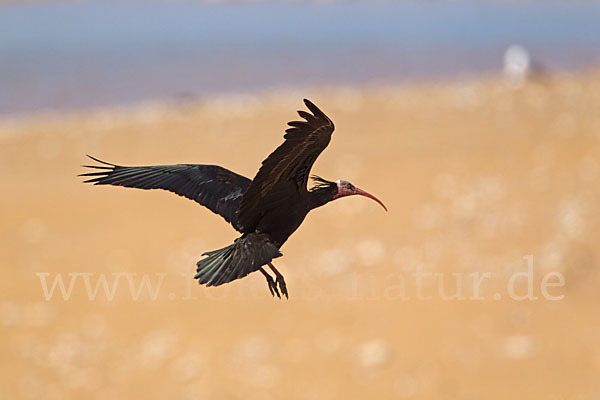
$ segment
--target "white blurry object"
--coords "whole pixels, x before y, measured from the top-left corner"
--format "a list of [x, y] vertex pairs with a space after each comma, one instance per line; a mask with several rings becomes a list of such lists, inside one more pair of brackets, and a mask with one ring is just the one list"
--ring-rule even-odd
[[504, 65], [503, 69], [505, 76], [514, 81], [523, 81], [530, 77], [532, 65], [530, 55], [526, 48], [520, 45], [510, 45], [504, 55]]

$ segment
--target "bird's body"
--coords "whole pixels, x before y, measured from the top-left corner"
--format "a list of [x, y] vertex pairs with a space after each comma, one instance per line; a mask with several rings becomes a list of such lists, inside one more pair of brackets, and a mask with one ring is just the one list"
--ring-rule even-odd
[[274, 244], [279, 248], [286, 242], [290, 235], [296, 231], [310, 211], [325, 204], [327, 196], [332, 192], [337, 192], [337, 184], [336, 187], [326, 187], [309, 191], [302, 191], [288, 201], [276, 208], [268, 211], [263, 215], [256, 227], [256, 231], [267, 233], [272, 239]]
[[310, 210], [309, 205], [309, 200], [307, 194], [302, 194], [295, 198], [293, 204], [288, 203], [267, 212], [261, 219], [256, 228], [257, 232], [265, 233], [269, 235], [276, 247], [279, 248], [284, 244], [292, 233], [296, 231], [303, 221]]
[[[287, 289], [283, 277], [270, 262], [281, 255], [279, 249], [296, 230], [311, 210], [337, 198], [357, 194], [372, 198], [386, 208], [377, 198], [345, 181], [331, 182], [318, 177], [313, 177], [317, 184], [309, 190], [307, 186], [311, 167], [316, 159], [329, 143], [334, 127], [330, 119], [310, 101], [304, 100], [312, 114], [302, 111], [297, 112], [306, 120], [290, 122], [283, 143], [264, 161], [255, 178], [251, 180], [219, 166], [212, 165], [184, 164], [159, 166], [127, 167], [112, 164], [90, 157], [101, 164], [86, 166], [100, 171], [81, 174], [92, 178], [88, 182], [146, 189], [164, 189], [193, 200], [205, 206], [228, 221], [241, 235], [234, 243], [221, 249], [205, 253], [206, 257], [198, 262], [196, 278], [202, 285], [217, 286], [245, 276], [259, 269], [267, 279], [271, 293], [279, 294], [278, 287], [287, 297]], [[267, 264], [276, 275], [276, 282], [263, 268]]]

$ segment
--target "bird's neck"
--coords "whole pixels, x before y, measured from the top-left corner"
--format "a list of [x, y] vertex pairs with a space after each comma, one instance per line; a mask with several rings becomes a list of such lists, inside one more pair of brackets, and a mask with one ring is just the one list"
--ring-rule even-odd
[[326, 187], [319, 188], [309, 191], [309, 204], [311, 210], [322, 206], [333, 200], [337, 192], [337, 186], [328, 186]]

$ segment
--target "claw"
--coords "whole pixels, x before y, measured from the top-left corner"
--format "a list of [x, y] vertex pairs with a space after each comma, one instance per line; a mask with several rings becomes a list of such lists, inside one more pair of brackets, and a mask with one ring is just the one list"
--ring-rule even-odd
[[281, 298], [280, 292], [279, 292], [277, 284], [269, 274], [262, 268], [258, 269], [262, 272], [265, 277], [267, 281], [269, 290], [273, 298], [276, 294], [278, 298]]
[[275, 274], [276, 278], [276, 282], [281, 290], [281, 293], [286, 296], [285, 297], [289, 299], [287, 288], [283, 275], [270, 263], [267, 264], [270, 268]]
[[280, 275], [276, 277], [276, 283], [278, 284], [282, 294], [285, 295], [286, 298], [289, 298], [286, 284], [284, 279], [282, 275]]
[[274, 297], [274, 292], [272, 282], [272, 277], [271, 280], [267, 279], [268, 287], [269, 290], [272, 296]]
[[271, 294], [274, 296], [274, 292], [276, 294], [278, 298], [281, 298], [281, 296], [276, 283], [270, 275], [269, 278], [267, 280]]

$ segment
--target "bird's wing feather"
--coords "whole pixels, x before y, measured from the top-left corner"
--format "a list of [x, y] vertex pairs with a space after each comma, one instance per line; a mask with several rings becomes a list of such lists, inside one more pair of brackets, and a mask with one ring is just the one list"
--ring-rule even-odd
[[305, 121], [292, 121], [287, 124], [291, 127], [286, 130], [285, 141], [263, 161], [262, 165], [247, 191], [243, 197], [238, 214], [238, 221], [244, 232], [249, 232], [254, 230], [261, 216], [267, 211], [287, 201], [291, 200], [302, 191], [306, 191], [307, 184], [311, 168], [317, 158], [330, 142], [334, 127], [333, 122], [316, 106], [305, 98], [304, 103], [313, 114], [303, 111], [297, 112]]
[[251, 180], [219, 166], [211, 165], [188, 164], [130, 167], [108, 163], [89, 156], [89, 157], [101, 165], [85, 165], [97, 171], [80, 174], [80, 176], [91, 177], [84, 182], [99, 185], [112, 185], [143, 189], [164, 189], [195, 201], [221, 216], [239, 231], [236, 213], [239, 207], [244, 193], [250, 185]]

